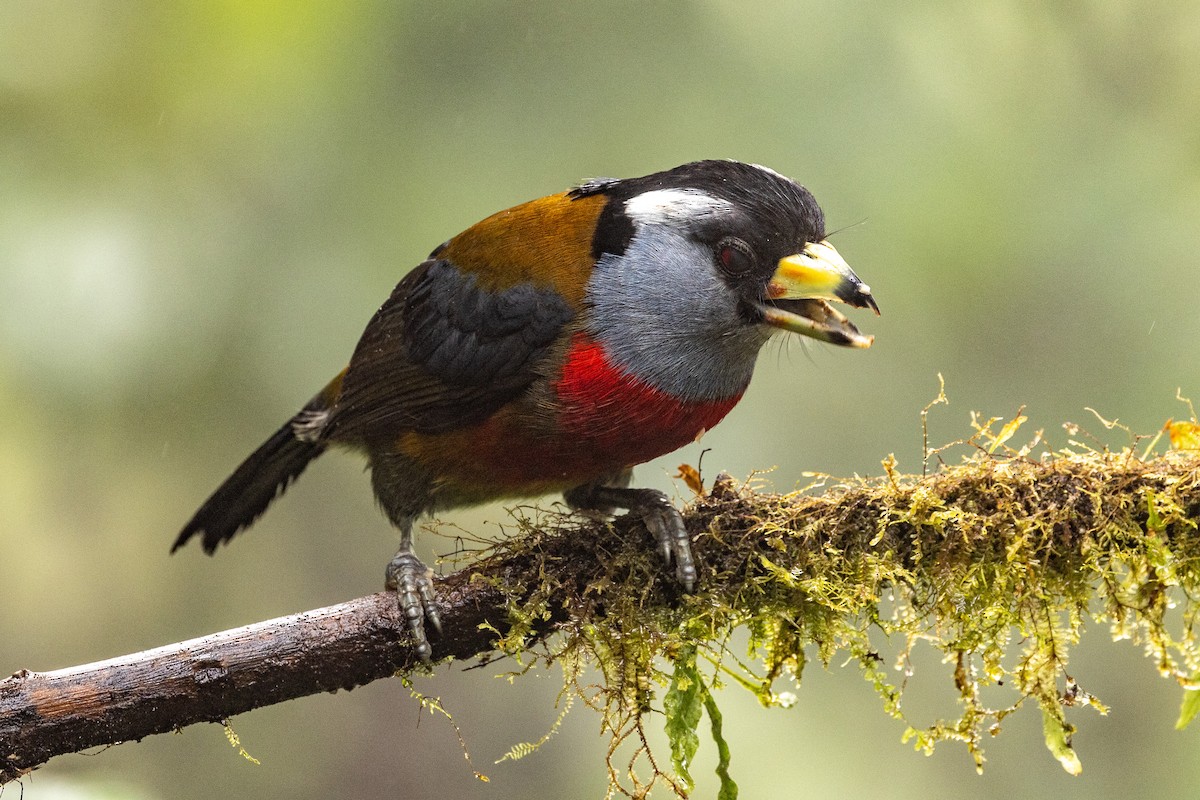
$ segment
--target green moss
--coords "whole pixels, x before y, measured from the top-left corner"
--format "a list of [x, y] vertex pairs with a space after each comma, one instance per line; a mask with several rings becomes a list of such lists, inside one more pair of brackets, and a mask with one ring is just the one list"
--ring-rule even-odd
[[[1142, 645], [1160, 673], [1189, 688], [1181, 724], [1200, 708], [1200, 653], [1195, 632], [1200, 584], [1200, 459], [1195, 451], [1172, 450], [1156, 456], [1081, 447], [1050, 452], [1036, 440], [1018, 450], [1008, 446], [1023, 417], [991, 430], [1000, 420], [978, 421], [958, 463], [944, 464], [951, 450], [930, 451], [943, 464], [930, 476], [901, 475], [889, 459], [880, 478], [835, 482], [826, 478], [822, 493], [765, 494], [723, 477], [687, 511], [703, 576], [697, 593], [684, 596], [664, 573], [655, 554], [629, 524], [595, 544], [600, 575], [553, 556], [537, 526], [503, 546], [532, 558], [529, 574], [516, 580], [504, 648], [517, 654], [550, 617], [567, 620], [538, 654], [545, 663], [561, 662], [574, 693], [601, 714], [609, 737], [610, 793], [644, 798], [656, 784], [686, 798], [693, 780], [687, 769], [698, 745], [702, 708], [719, 731], [719, 713], [709, 690], [728, 682], [746, 688], [765, 705], [788, 705], [803, 671], [813, 658], [825, 665], [848, 656], [880, 697], [884, 712], [907, 723], [904, 738], [926, 754], [943, 741], [961, 742], [981, 770], [985, 737], [997, 734], [1003, 718], [1031, 702], [1041, 709], [1046, 746], [1069, 773], [1082, 769], [1072, 744], [1077, 706], [1106, 712], [1067, 672], [1070, 652], [1088, 622], [1105, 624], [1115, 637]], [[957, 700], [958, 716], [947, 719], [909, 720], [902, 701], [906, 676], [895, 670], [918, 644], [936, 649], [949, 666], [945, 690]], [[663, 712], [672, 752], [660, 758], [649, 746], [645, 725]], [[736, 797], [726, 745], [717, 733], [723, 796]], [[871, 643], [881, 635], [899, 650], [889, 664]], [[748, 649], [734, 653], [730, 636], [739, 627], [749, 631]], [[981, 689], [990, 686], [988, 697], [1009, 694], [1004, 706], [986, 705]], [[595, 666], [601, 679], [584, 686], [582, 664]]]

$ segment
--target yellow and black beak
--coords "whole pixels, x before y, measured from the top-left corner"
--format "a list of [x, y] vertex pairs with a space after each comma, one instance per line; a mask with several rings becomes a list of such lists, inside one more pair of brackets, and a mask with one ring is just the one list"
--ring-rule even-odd
[[801, 252], [781, 259], [767, 286], [767, 300], [759, 306], [765, 324], [835, 344], [860, 348], [871, 347], [874, 336], [861, 334], [854, 325], [827, 301], [835, 301], [859, 308], [869, 307], [879, 314], [879, 310], [868, 285], [862, 282], [828, 240], [807, 244]]

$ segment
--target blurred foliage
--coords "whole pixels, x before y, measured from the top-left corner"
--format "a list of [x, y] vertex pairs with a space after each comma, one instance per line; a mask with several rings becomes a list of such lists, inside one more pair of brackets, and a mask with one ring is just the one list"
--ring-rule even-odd
[[[1190, 2], [845, 4], [829, 2], [503, 3], [6, 2], [0, 5], [0, 559], [0, 669], [61, 667], [375, 591], [394, 543], [353, 460], [321, 462], [256, 528], [211, 562], [194, 552], [165, 556], [178, 527], [231, 467], [344, 364], [364, 323], [401, 275], [440, 242], [490, 212], [597, 175], [634, 175], [707, 156], [763, 162], [806, 183], [824, 206], [839, 249], [875, 291], [885, 316], [862, 322], [878, 339], [866, 354], [790, 341], [767, 349], [746, 401], [704, 440], [704, 468], [743, 474], [777, 465], [770, 480], [786, 490], [806, 471], [876, 474], [886, 452], [913, 463], [921, 454], [919, 413], [943, 372], [953, 406], [930, 420], [934, 441], [953, 438], [971, 408], [1008, 416], [1021, 404], [1037, 423], [1079, 418], [1085, 406], [1147, 431], [1175, 412], [1174, 388], [1195, 395], [1197, 221], [1200, 217], [1200, 9]], [[914, 760], [848, 670], [812, 673], [790, 712], [723, 706], [726, 737], [763, 759], [740, 783], [745, 796], [811, 794], [1128, 796], [1152, 779], [1163, 794], [1196, 785], [1195, 732], [1162, 733], [1178, 711], [1174, 693], [1130, 682], [1124, 652], [1083, 640], [1075, 676], [1113, 704], [1114, 715], [1075, 736], [1089, 772], [1072, 780], [1013, 742], [1039, 740], [1041, 728], [992, 747], [983, 779], [959, 753]], [[259, 768], [236, 756], [217, 727], [121, 748], [98, 761], [68, 758], [45, 772], [98, 784], [113, 772], [137, 795], [504, 797], [602, 795], [605, 778], [586, 754], [604, 751], [591, 725], [571, 718], [538, 754], [494, 769], [485, 787], [464, 767], [454, 731], [426, 723], [404, 687], [382, 683], [345, 696], [310, 699], [233, 721]], [[483, 671], [442, 673], [421, 688], [451, 709], [473, 751], [500, 754], [551, 725], [559, 680], [501, 685]], [[495, 507], [448, 518], [471, 532], [499, 532], [505, 512]], [[639, 470], [641, 483], [667, 489], [678, 455]], [[455, 550], [452, 527], [420, 542], [431, 553]], [[681, 453], [696, 464], [702, 446]]]

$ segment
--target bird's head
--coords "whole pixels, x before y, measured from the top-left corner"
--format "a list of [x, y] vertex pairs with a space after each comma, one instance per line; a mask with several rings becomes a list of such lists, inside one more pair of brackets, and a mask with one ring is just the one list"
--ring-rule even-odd
[[579, 199], [600, 194], [607, 196], [593, 239], [594, 272], [589, 289], [593, 328], [623, 366], [665, 388], [693, 396], [715, 396], [745, 387], [758, 349], [774, 331], [789, 331], [842, 346], [869, 348], [874, 337], [862, 334], [832, 302], [879, 311], [871, 292], [826, 239], [823, 214], [808, 189], [767, 168], [733, 161], [699, 161], [639, 178], [620, 180], [599, 179], [579, 186], [569, 196]]

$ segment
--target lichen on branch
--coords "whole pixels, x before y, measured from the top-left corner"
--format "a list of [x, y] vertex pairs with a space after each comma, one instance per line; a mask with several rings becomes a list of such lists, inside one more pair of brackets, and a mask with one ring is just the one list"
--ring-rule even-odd
[[[524, 579], [531, 590], [510, 595], [512, 628], [500, 646], [515, 653], [554, 605], [563, 635], [542, 644], [544, 659], [571, 664], [569, 678], [584, 701], [605, 713], [612, 792], [642, 798], [658, 782], [687, 797], [693, 780], [680, 756], [694, 754], [702, 699], [713, 700], [708, 688], [733, 682], [751, 690], [765, 705], [788, 705], [809, 658], [827, 665], [838, 655], [851, 657], [880, 696], [886, 712], [908, 724], [904, 738], [926, 753], [943, 740], [961, 741], [982, 770], [984, 736], [998, 733], [1003, 719], [1024, 705], [1035, 704], [1042, 714], [1046, 746], [1068, 772], [1078, 773], [1082, 765], [1072, 746], [1074, 707], [1107, 708], [1074, 680], [1068, 669], [1070, 651], [1089, 621], [1108, 626], [1114, 637], [1142, 645], [1158, 672], [1185, 688], [1184, 716], [1195, 713], [1200, 676], [1200, 648], [1194, 631], [1200, 586], [1200, 452], [1172, 448], [1159, 456], [1137, 438], [1117, 451], [1078, 442], [1053, 452], [1035, 440], [1015, 450], [1008, 444], [1025, 418], [1007, 421], [977, 419], [963, 456], [948, 464], [950, 449], [929, 452], [940, 465], [929, 475], [902, 475], [890, 458], [881, 477], [838, 482], [820, 476], [812, 488], [791, 494], [766, 494], [724, 476], [696, 499], [689, 515], [703, 572], [699, 591], [691, 596], [680, 594], [640, 543], [617, 544], [600, 559], [604, 574], [576, 575], [566, 563], [533, 562]], [[903, 696], [910, 651], [920, 642], [941, 652], [950, 668], [945, 685], [958, 701], [958, 718], [914, 721], [905, 714]], [[673, 768], [646, 743], [646, 718], [665, 707]], [[493, 558], [537, 552], [539, 535], [531, 530], [498, 546]], [[603, 679], [588, 687], [579, 683], [579, 663], [595, 663]], [[982, 700], [984, 687], [1002, 685], [1008, 701], [998, 708]], [[748, 649], [733, 649], [732, 632], [743, 625], [750, 633]], [[871, 643], [882, 635], [895, 649], [888, 659]], [[721, 779], [722, 792], [737, 792], [726, 772]]]

